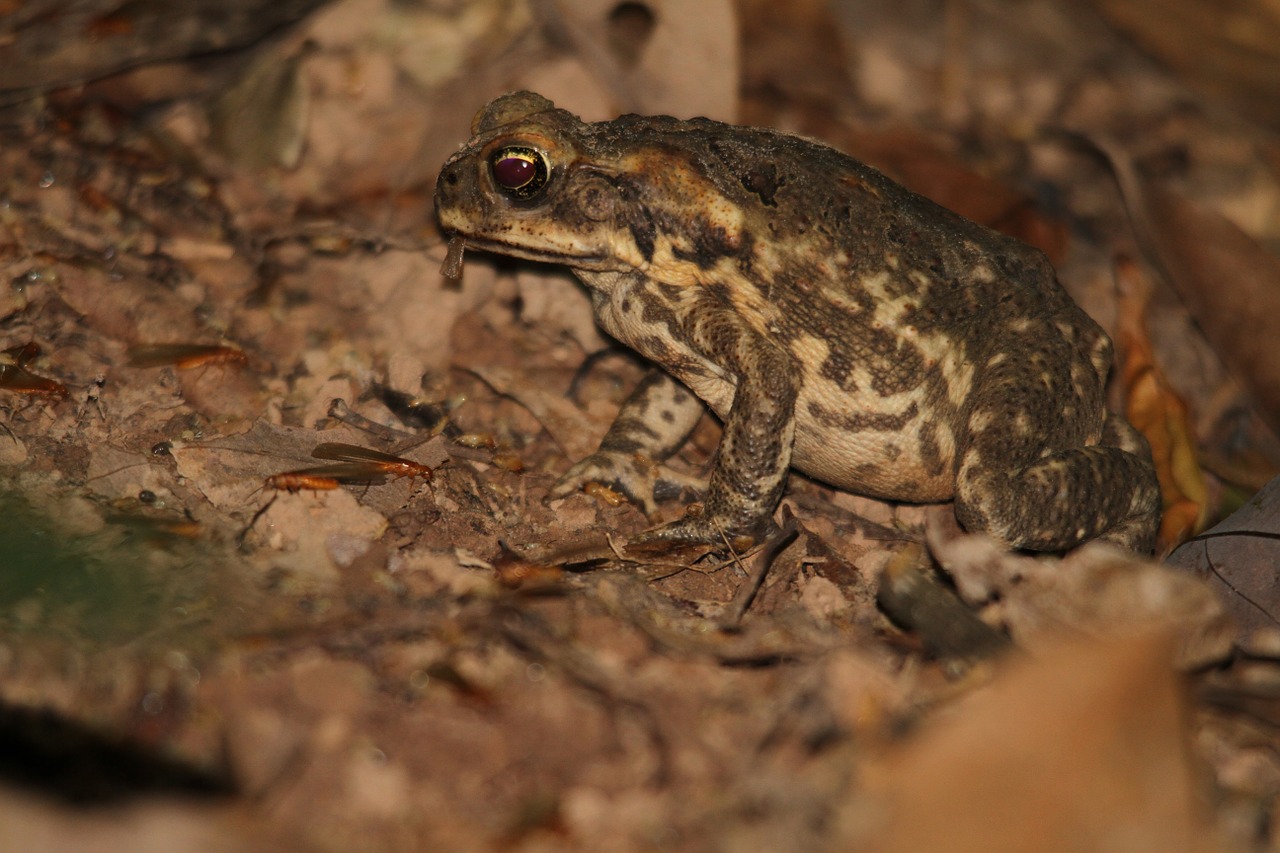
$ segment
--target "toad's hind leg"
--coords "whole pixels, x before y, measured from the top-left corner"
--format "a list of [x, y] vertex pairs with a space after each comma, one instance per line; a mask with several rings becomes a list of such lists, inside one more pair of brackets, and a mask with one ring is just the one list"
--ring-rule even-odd
[[1151, 450], [1146, 438], [1124, 419], [1107, 411], [1101, 443], [1105, 447], [1126, 452], [1139, 460], [1143, 465], [1136, 474], [1142, 478], [1131, 483], [1134, 493], [1130, 517], [1107, 530], [1099, 538], [1131, 549], [1140, 553], [1153, 552], [1161, 520], [1162, 497], [1153, 462]]
[[684, 477], [659, 465], [680, 449], [702, 415], [704, 405], [692, 393], [669, 376], [659, 371], [653, 371], [644, 378], [629, 397], [595, 453], [576, 463], [550, 490], [548, 499], [565, 497], [591, 482], [616, 486], [652, 519], [657, 517], [656, 489], [661, 485], [696, 486], [700, 492], [703, 485], [690, 477]]
[[[1092, 402], [1069, 392], [1073, 384], [1067, 377], [1049, 377], [1039, 372], [1036, 384], [1017, 383], [1022, 394], [1013, 393], [1009, 383], [997, 381], [1004, 391], [990, 397], [1003, 403], [976, 407], [969, 418], [969, 442], [957, 469], [955, 512], [960, 523], [968, 530], [987, 532], [1009, 547], [1040, 551], [1062, 551], [1097, 537], [1146, 554], [1152, 550], [1160, 513], [1160, 493], [1147, 443], [1128, 423], [1097, 406], [1092, 417], [1072, 417], [1082, 406]], [[1047, 436], [1058, 437], [1046, 448]]]

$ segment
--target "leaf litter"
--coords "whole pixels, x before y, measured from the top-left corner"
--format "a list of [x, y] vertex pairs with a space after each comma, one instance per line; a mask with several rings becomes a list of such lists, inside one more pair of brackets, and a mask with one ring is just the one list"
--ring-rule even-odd
[[[45, 26], [85, 52], [63, 70], [83, 85], [14, 98], [1, 125], [0, 259], [10, 285], [0, 297], [0, 342], [15, 367], [67, 389], [65, 397], [0, 385], [4, 578], [0, 590], [0, 734], [31, 740], [30, 708], [88, 733], [72, 756], [82, 776], [121, 742], [235, 789], [82, 813], [0, 760], [0, 847], [135, 849], [151, 836], [165, 849], [984, 849], [1076, 849], [1084, 838], [1130, 850], [1266, 849], [1276, 820], [1275, 637], [1233, 626], [1225, 612], [1276, 613], [1266, 553], [1229, 552], [1226, 536], [1183, 545], [1213, 556], [1212, 570], [1180, 571], [1093, 546], [1057, 561], [1002, 554], [986, 541], [937, 527], [949, 510], [885, 505], [794, 477], [779, 517], [788, 535], [752, 553], [636, 555], [622, 544], [650, 520], [604, 492], [543, 504], [553, 478], [598, 441], [643, 367], [594, 330], [588, 297], [561, 272], [446, 249], [429, 212], [433, 171], [465, 136], [474, 109], [502, 90], [531, 87], [590, 119], [631, 111], [739, 117], [826, 138], [976, 218], [1044, 247], [1081, 303], [1127, 336], [1129, 382], [1115, 391], [1145, 421], [1187, 506], [1168, 541], [1221, 518], [1243, 485], [1223, 472], [1275, 473], [1280, 454], [1268, 428], [1267, 357], [1253, 342], [1224, 339], [1217, 309], [1185, 293], [1263, 286], [1276, 231], [1256, 215], [1211, 247], [1226, 218], [1170, 202], [1146, 215], [1158, 240], [1137, 236], [1104, 168], [1037, 125], [1123, 141], [1149, 159], [1252, 188], [1231, 213], [1265, 208], [1269, 142], [1233, 117], [1187, 109], [1184, 92], [1103, 24], [1052, 2], [1001, 11], [958, 3], [924, 21], [899, 4], [805, 4], [713, 3], [692, 20], [673, 3], [491, 2], [439, 6], [337, 0], [227, 61], [156, 52], [182, 75], [125, 63], [65, 10], [4, 24], [23, 45]], [[694, 498], [719, 440], [719, 424], [705, 417], [687, 447], [659, 473], [666, 519]], [[1117, 301], [1111, 265], [1118, 252], [1152, 265], [1152, 302]], [[268, 478], [310, 471], [326, 488], [270, 489]], [[1242, 534], [1265, 532], [1276, 518], [1262, 495]], [[67, 80], [32, 59], [10, 81]], [[111, 31], [148, 32], [131, 8], [110, 19]], [[1219, 597], [1195, 575], [1227, 579]]]

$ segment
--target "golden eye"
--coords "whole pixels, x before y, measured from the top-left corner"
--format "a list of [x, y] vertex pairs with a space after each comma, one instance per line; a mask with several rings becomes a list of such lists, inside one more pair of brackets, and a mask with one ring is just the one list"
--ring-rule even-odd
[[539, 151], [526, 147], [507, 147], [498, 150], [490, 159], [490, 166], [493, 179], [496, 185], [505, 192], [520, 199], [528, 199], [536, 195], [546, 183], [549, 176], [550, 168], [546, 157]]

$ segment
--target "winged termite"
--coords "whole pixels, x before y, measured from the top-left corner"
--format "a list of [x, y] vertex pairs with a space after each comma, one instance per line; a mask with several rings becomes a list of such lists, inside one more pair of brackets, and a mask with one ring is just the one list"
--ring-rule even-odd
[[213, 365], [228, 365], [243, 366], [247, 364], [247, 355], [241, 350], [231, 346], [194, 344], [167, 343], [138, 345], [128, 348], [129, 364], [134, 367], [143, 368], [170, 366], [180, 369], [190, 369]]
[[26, 369], [26, 365], [41, 353], [40, 346], [32, 341], [21, 345], [0, 350], [0, 389], [58, 400], [65, 398], [68, 393], [67, 387], [59, 382], [33, 373]]
[[322, 466], [279, 473], [267, 477], [263, 487], [280, 491], [298, 492], [302, 490], [325, 491], [335, 490], [342, 485], [354, 484], [377, 485], [386, 481], [387, 472], [376, 463], [345, 462], [333, 465]]
[[345, 443], [327, 442], [316, 446], [312, 452], [312, 457], [357, 464], [365, 464], [374, 466], [386, 475], [398, 479], [406, 476], [413, 478], [421, 477], [430, 483], [434, 471], [427, 466], [408, 459], [373, 449]]

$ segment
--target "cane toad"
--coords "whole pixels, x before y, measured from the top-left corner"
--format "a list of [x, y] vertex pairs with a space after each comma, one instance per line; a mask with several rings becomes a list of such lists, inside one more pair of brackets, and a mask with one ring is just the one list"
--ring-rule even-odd
[[707, 404], [725, 423], [701, 512], [649, 532], [648, 540], [712, 543], [757, 538], [768, 529], [791, 467], [847, 491], [898, 501], [953, 501], [959, 523], [1014, 548], [1058, 552], [1099, 536], [1142, 551], [1151, 549], [1160, 507], [1159, 489], [1146, 443], [1130, 425], [1104, 408], [1104, 382], [1113, 356], [1109, 337], [1068, 296], [1042, 252], [965, 219], [906, 189], [843, 153], [794, 135], [697, 119], [629, 115], [587, 124], [538, 95], [522, 91], [495, 99], [475, 116], [472, 139], [444, 164], [435, 190], [437, 216], [457, 245], [568, 266], [588, 287], [600, 327], [662, 368], [638, 385], [595, 453], [573, 466], [551, 491], [561, 497], [591, 482], [615, 484], [646, 509], [653, 509], [653, 466], [679, 450]]

